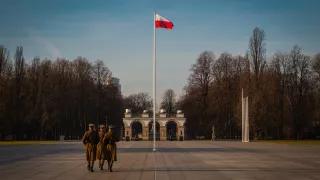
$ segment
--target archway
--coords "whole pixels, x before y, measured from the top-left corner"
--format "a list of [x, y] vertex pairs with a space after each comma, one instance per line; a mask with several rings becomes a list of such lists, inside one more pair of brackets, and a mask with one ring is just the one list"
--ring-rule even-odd
[[131, 139], [135, 140], [139, 140], [141, 138], [142, 134], [142, 124], [138, 121], [134, 121], [133, 123], [132, 121], [131, 128], [131, 132], [132, 136], [131, 134]]
[[[153, 140], [153, 122], [152, 120], [149, 124], [149, 140]], [[157, 121], [156, 123], [156, 135], [155, 133], [156, 137], [156, 140], [160, 140], [160, 125]]]
[[167, 140], [177, 140], [177, 123], [173, 121], [169, 121], [169, 123], [168, 121], [166, 125], [167, 135]]

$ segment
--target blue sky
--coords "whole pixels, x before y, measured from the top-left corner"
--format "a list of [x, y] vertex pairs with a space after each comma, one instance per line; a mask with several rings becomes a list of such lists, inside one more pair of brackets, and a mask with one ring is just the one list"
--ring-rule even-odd
[[20, 45], [24, 46], [24, 54], [27, 60], [37, 56], [50, 58], [65, 57], [72, 60], [78, 56], [86, 57], [92, 61], [100, 59], [112, 70], [113, 75], [120, 78], [123, 94], [126, 95], [143, 91], [151, 94], [152, 86], [152, 55], [153, 15], [154, 10], [173, 21], [175, 25], [174, 31], [158, 30], [157, 34], [158, 42], [158, 63], [157, 98], [161, 97], [165, 89], [172, 88], [180, 95], [190, 73], [190, 68], [200, 53], [205, 50], [213, 51], [217, 56], [224, 51], [237, 55], [243, 54], [247, 51], [249, 38], [254, 27], [261, 27], [266, 33], [267, 57], [278, 51], [289, 51], [292, 46], [296, 44], [300, 45], [308, 55], [312, 55], [320, 51], [320, 10], [320, 1], [314, 0], [178, 0], [142, 0], [55, 0], [0, 0], [0, 44], [8, 48], [13, 55], [16, 46]]

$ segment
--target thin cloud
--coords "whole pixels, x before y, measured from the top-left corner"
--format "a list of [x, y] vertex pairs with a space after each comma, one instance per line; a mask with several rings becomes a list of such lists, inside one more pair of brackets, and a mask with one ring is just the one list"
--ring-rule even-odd
[[31, 40], [32, 40], [39, 45], [39, 46], [44, 48], [48, 53], [50, 57], [55, 58], [62, 57], [62, 54], [59, 48], [55, 46], [56, 45], [49, 40], [49, 39], [42, 36], [34, 30], [29, 29], [28, 32], [29, 35]]

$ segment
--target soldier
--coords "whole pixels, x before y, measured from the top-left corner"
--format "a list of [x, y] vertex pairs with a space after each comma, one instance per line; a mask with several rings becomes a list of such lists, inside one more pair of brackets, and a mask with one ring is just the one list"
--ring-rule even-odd
[[114, 126], [110, 125], [109, 128], [109, 129], [105, 136], [104, 141], [106, 143], [107, 147], [107, 158], [106, 158], [108, 162], [108, 169], [111, 173], [112, 172], [112, 168], [114, 160], [115, 161], [117, 161], [117, 153], [116, 140], [117, 140], [114, 133], [113, 132]]
[[89, 171], [93, 172], [94, 160], [95, 162], [96, 156], [96, 145], [97, 145], [99, 141], [99, 137], [97, 132], [96, 132], [94, 124], [89, 124], [89, 130], [85, 132], [84, 137], [83, 135], [82, 141], [85, 146], [86, 152], [86, 158], [88, 163], [87, 167], [88, 171]]
[[99, 134], [99, 142], [97, 146], [97, 158], [99, 161], [99, 166], [100, 170], [103, 170], [104, 162], [106, 158], [106, 144], [104, 142], [104, 138], [106, 133], [106, 129], [105, 125], [100, 125]]

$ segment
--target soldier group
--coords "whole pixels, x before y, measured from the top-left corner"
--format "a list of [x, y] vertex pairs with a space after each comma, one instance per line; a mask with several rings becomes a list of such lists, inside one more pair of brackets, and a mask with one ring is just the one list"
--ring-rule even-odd
[[85, 145], [86, 159], [88, 163], [87, 167], [88, 171], [89, 171], [93, 172], [93, 168], [95, 160], [98, 159], [99, 161], [99, 166], [100, 170], [103, 170], [104, 162], [106, 159], [108, 163], [108, 169], [111, 173], [112, 172], [113, 161], [117, 161], [117, 154], [116, 139], [113, 133], [113, 128], [115, 128], [111, 125], [110, 125], [107, 132], [105, 125], [100, 125], [99, 128], [98, 133], [97, 131], [94, 124], [89, 124], [89, 128], [85, 133], [82, 139], [83, 144]]

